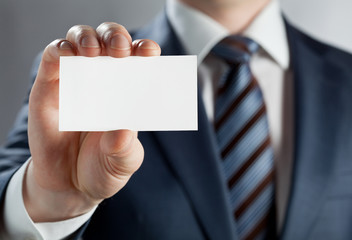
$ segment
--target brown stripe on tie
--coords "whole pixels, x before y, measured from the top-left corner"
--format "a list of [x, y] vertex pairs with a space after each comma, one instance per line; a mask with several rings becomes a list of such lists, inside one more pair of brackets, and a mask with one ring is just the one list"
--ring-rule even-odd
[[[251, 81], [250, 83], [241, 93], [234, 101], [227, 110], [224, 114], [219, 120], [215, 122], [215, 130], [218, 131], [220, 127], [232, 113], [236, 108], [239, 104], [250, 91], [256, 86], [258, 86], [257, 82], [255, 81]], [[252, 77], [253, 79], [253, 76]]]
[[250, 128], [265, 112], [265, 107], [266, 106], [262, 105], [255, 115], [251, 118], [251, 120], [247, 122], [247, 123], [241, 130], [233, 139], [224, 149], [221, 153], [222, 159], [226, 159], [225, 158], [231, 150], [236, 144], [246, 133]]
[[244, 163], [240, 168], [231, 178], [228, 182], [228, 187], [231, 189], [233, 185], [234, 185], [247, 169], [249, 169], [250, 166], [270, 144], [270, 138], [268, 135], [267, 138], [265, 140], [255, 151]]
[[237, 209], [234, 214], [237, 220], [259, 195], [265, 188], [267, 186], [273, 181], [274, 177], [274, 172], [273, 170], [268, 173], [268, 174], [263, 180], [257, 187], [243, 202]]
[[245, 240], [252, 240], [260, 234], [262, 230], [266, 228], [269, 222], [269, 218], [270, 218], [269, 214], [268, 214], [262, 218], [259, 222], [249, 234], [242, 239]]

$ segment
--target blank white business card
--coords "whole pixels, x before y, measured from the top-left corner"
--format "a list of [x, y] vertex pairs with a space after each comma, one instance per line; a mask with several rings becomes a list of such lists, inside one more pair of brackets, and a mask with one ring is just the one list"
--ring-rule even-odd
[[197, 130], [197, 61], [196, 56], [175, 56], [141, 57], [134, 56], [125, 58], [99, 57], [91, 58], [87, 57], [74, 56], [60, 58], [60, 82], [59, 105], [59, 131], [105, 131], [123, 129], [128, 129], [140, 131], [191, 130]]

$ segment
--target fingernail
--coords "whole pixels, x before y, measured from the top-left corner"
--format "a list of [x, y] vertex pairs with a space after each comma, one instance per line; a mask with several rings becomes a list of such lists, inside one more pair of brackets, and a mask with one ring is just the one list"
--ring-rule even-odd
[[60, 42], [59, 44], [59, 48], [62, 50], [69, 50], [73, 49], [73, 47], [71, 43], [67, 41], [63, 40], [65, 41]]
[[140, 42], [138, 46], [141, 49], [150, 49], [154, 50], [158, 49], [158, 45], [153, 41], [149, 40], [144, 40]]
[[116, 34], [112, 37], [111, 42], [111, 48], [117, 50], [127, 50], [131, 49], [130, 43], [126, 37], [122, 34]]
[[99, 48], [100, 46], [98, 41], [95, 37], [87, 36], [85, 37], [83, 37], [81, 41], [81, 46], [87, 48]]

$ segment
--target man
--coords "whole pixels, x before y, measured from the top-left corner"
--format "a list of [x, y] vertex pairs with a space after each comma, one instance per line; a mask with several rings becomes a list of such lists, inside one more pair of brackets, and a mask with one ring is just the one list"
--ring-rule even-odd
[[[277, 2], [268, 0], [181, 0], [177, 1], [169, 0], [165, 11], [151, 24], [132, 35], [134, 42], [126, 29], [116, 23], [103, 23], [96, 30], [88, 26], [75, 26], [69, 30], [65, 39], [56, 40], [47, 46], [42, 56], [36, 78], [27, 104], [23, 108], [5, 147], [1, 152], [1, 181], [0, 190], [3, 201], [4, 233], [10, 238], [59, 239], [63, 238], [106, 239], [261, 239], [278, 237], [282, 239], [348, 239], [352, 237], [352, 193], [349, 187], [352, 182], [351, 146], [352, 142], [352, 111], [349, 104], [352, 100], [352, 56], [316, 41], [299, 32], [282, 19]], [[160, 132], [138, 133], [127, 130], [98, 133], [87, 132], [77, 133], [57, 131], [58, 113], [59, 56], [81, 55], [91, 57], [105, 54], [113, 57], [142, 56], [156, 56], [160, 55], [197, 54], [199, 63], [199, 132]], [[216, 89], [226, 70], [237, 74], [241, 66], [249, 66], [254, 77], [247, 69], [244, 75], [257, 81], [263, 94], [269, 121], [271, 144], [275, 157], [275, 179], [269, 178], [270, 184], [275, 184], [276, 221], [259, 217], [259, 211], [267, 209], [271, 217], [275, 214], [274, 208], [259, 206], [254, 215], [244, 221], [233, 206], [237, 198], [232, 198], [233, 190], [227, 186], [225, 159], [218, 149], [222, 139], [218, 135], [215, 103], [222, 93]], [[218, 53], [218, 42], [230, 35], [243, 36], [241, 44], [250, 42], [260, 47], [251, 55], [249, 62], [238, 64], [234, 71]], [[244, 183], [251, 184], [254, 178], [260, 175], [259, 171]], [[246, 214], [259, 197], [246, 206]], [[268, 196], [266, 206], [274, 205], [274, 201]], [[250, 47], [246, 46], [240, 51], [247, 51]], [[134, 173], [145, 159], [138, 172]]]

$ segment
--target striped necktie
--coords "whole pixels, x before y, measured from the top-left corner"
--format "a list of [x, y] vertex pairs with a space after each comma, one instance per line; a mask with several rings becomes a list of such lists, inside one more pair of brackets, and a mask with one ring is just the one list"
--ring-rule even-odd
[[269, 227], [271, 234], [274, 223], [270, 222], [274, 214], [274, 173], [273, 152], [270, 141], [267, 116], [262, 94], [257, 82], [249, 69], [249, 61], [252, 54], [259, 50], [259, 46], [253, 40], [240, 36], [234, 35], [226, 38], [213, 48], [212, 53], [226, 61], [229, 65], [229, 69], [219, 81], [215, 109], [215, 130], [219, 148], [221, 154], [223, 171], [227, 181], [229, 192], [230, 202], [240, 239], [268, 239]]

